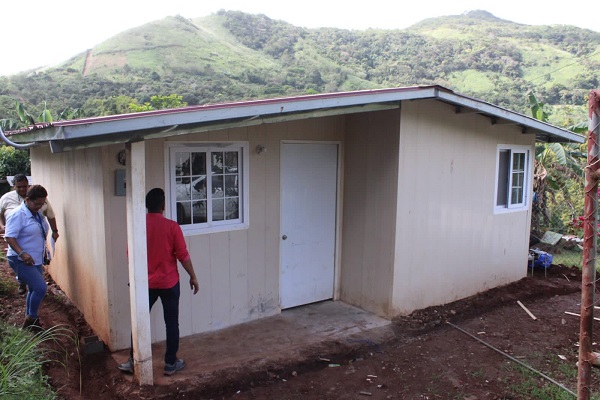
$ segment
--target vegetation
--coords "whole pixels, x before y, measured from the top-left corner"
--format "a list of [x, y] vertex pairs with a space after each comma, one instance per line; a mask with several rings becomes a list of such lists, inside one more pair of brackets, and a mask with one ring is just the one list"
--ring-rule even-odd
[[529, 112], [524, 94], [531, 89], [547, 104], [550, 122], [563, 127], [586, 119], [586, 96], [600, 84], [600, 33], [569, 26], [527, 26], [499, 19], [484, 11], [474, 11], [461, 15], [428, 19], [405, 30], [348, 30], [332, 28], [306, 29], [260, 15], [252, 15], [234, 11], [221, 11], [213, 15], [189, 20], [179, 16], [166, 18], [121, 33], [55, 67], [25, 72], [0, 78], [0, 117], [17, 119], [12, 106], [17, 98], [35, 116], [46, 108], [54, 115], [67, 108], [85, 110], [86, 117], [131, 112], [130, 104], [149, 105], [153, 96], [169, 96], [176, 92], [183, 102], [192, 105], [280, 96], [402, 86], [440, 84], [463, 94], [479, 98], [522, 113]]
[[[56, 326], [35, 334], [0, 321], [0, 397], [4, 399], [54, 399], [59, 398], [47, 382], [47, 378], [43, 373], [43, 365], [53, 361], [50, 353], [57, 352], [46, 345], [46, 342], [58, 343], [62, 337], [71, 340], [75, 340], [71, 331], [63, 327]], [[67, 354], [58, 356], [66, 361]]]
[[26, 398], [51, 399], [57, 398], [47, 383], [47, 378], [43, 375], [42, 368], [44, 362], [44, 356], [41, 344], [51, 333], [42, 333], [34, 336], [30, 333], [15, 327], [2, 323], [0, 327], [0, 359], [2, 367], [0, 371], [0, 397], [9, 399]]
[[30, 174], [30, 159], [28, 150], [20, 150], [10, 146], [0, 146], [0, 177], [4, 178], [7, 176], [13, 176], [20, 173]]
[[[501, 106], [564, 127], [574, 127], [587, 119], [587, 97], [590, 91], [600, 86], [600, 33], [571, 26], [528, 26], [500, 19], [480, 10], [458, 15], [427, 19], [404, 30], [348, 30], [332, 28], [307, 29], [261, 15], [222, 10], [211, 16], [200, 18], [167, 17], [121, 33], [57, 66], [0, 78], [0, 116], [4, 116], [3, 130], [15, 129], [33, 121], [32, 115], [39, 115], [37, 121], [50, 121], [54, 115], [61, 119], [83, 116], [99, 116], [227, 101], [376, 88], [436, 84]], [[580, 195], [586, 146], [549, 144], [536, 148], [536, 190], [539, 202], [535, 205], [533, 227], [536, 234], [548, 229], [572, 234], [572, 220], [581, 213], [583, 200]], [[6, 161], [4, 170], [0, 163], [0, 176], [13, 174], [12, 161]]]

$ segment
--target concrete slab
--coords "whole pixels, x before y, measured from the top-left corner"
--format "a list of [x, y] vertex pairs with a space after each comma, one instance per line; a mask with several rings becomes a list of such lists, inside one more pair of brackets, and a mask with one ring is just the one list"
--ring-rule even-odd
[[[238, 325], [217, 331], [188, 336], [181, 339], [178, 357], [185, 359], [186, 368], [169, 377], [163, 376], [165, 342], [153, 344], [153, 369], [155, 385], [165, 385], [192, 380], [196, 383], [209, 382], [211, 377], [222, 374], [233, 375], [247, 375], [257, 371], [264, 371], [315, 360], [332, 353], [364, 347], [371, 347], [377, 352], [378, 345], [394, 337], [390, 321], [340, 301], [327, 301], [285, 310], [278, 315]], [[119, 363], [127, 361], [129, 351], [125, 350], [113, 353], [113, 358]]]

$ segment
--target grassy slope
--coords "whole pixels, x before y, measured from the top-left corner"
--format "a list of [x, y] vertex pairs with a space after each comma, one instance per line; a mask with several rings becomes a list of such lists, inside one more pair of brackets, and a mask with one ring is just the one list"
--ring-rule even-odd
[[[405, 30], [377, 30], [353, 31], [329, 28], [314, 30], [295, 27], [282, 21], [275, 21], [263, 16], [220, 14], [190, 20], [180, 17], [168, 17], [118, 34], [87, 52], [80, 53], [56, 69], [46, 69], [49, 78], [23, 86], [18, 79], [5, 85], [6, 93], [37, 105], [45, 99], [56, 108], [79, 100], [73, 107], [82, 106], [81, 98], [104, 96], [119, 89], [107, 86], [106, 82], [122, 82], [130, 84], [121, 94], [146, 97], [151, 94], [183, 93], [181, 87], [206, 102], [300, 94], [310, 91], [323, 92], [421, 84], [441, 84], [454, 90], [526, 113], [525, 93], [529, 87], [535, 90], [563, 87], [561, 105], [552, 104], [553, 123], [585, 117], [583, 96], [588, 92], [577, 79], [584, 74], [600, 82], [600, 34], [571, 27], [537, 27], [518, 24], [496, 18], [484, 12], [472, 12], [467, 15], [443, 17], [425, 20]], [[277, 41], [291, 44], [277, 54]], [[85, 72], [84, 81], [78, 83], [77, 72]], [[569, 100], [573, 92], [578, 92], [575, 102]], [[62, 89], [51, 86], [58, 81]], [[98, 78], [99, 84], [89, 82]], [[513, 93], [509, 96], [502, 96], [508, 91]], [[62, 94], [70, 86], [71, 92]], [[39, 88], [42, 93], [31, 93]], [[575, 103], [583, 107], [572, 107]]]

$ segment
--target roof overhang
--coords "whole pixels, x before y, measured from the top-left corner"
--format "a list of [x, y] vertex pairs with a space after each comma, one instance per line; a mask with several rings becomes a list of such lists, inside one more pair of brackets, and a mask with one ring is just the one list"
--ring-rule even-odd
[[523, 134], [535, 134], [537, 142], [568, 142], [583, 143], [584, 139], [581, 135], [494, 105], [458, 94], [440, 86], [413, 87], [357, 91], [239, 102], [171, 109], [56, 122], [9, 136], [16, 143], [31, 143], [42, 144], [49, 143], [53, 152], [59, 152], [118, 143], [122, 143], [201, 132], [269, 123], [399, 108], [402, 101], [434, 99], [454, 106], [457, 113], [476, 113], [489, 118], [491, 124], [510, 124], [518, 126]]

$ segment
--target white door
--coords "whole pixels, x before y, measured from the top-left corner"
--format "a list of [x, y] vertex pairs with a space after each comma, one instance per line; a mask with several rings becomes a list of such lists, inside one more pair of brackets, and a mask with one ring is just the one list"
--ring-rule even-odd
[[281, 155], [281, 182], [282, 188], [281, 223], [281, 239], [280, 305], [283, 309], [333, 298], [334, 278], [337, 186], [338, 166], [338, 144], [298, 143], [282, 144]]

